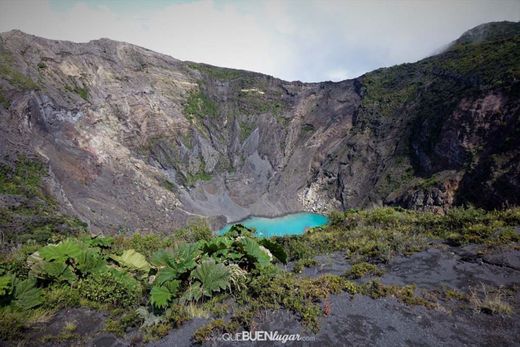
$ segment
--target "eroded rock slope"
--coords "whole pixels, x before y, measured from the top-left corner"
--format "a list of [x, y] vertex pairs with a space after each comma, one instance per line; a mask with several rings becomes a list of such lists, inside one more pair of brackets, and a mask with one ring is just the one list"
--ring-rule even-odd
[[12, 166], [21, 155], [43, 161], [48, 169], [47, 188], [65, 210], [88, 222], [94, 230], [112, 231], [130, 229], [166, 231], [183, 225], [196, 216], [208, 217], [213, 226], [251, 214], [272, 215], [301, 210], [323, 211], [386, 204], [440, 211], [455, 204], [470, 203], [488, 208], [500, 208], [520, 203], [520, 84], [520, 23], [490, 23], [470, 30], [441, 54], [413, 63], [377, 70], [350, 81], [315, 83], [288, 82], [256, 73], [185, 62], [132, 45], [104, 39], [83, 43], [48, 40], [16, 31], [0, 34], [0, 153], [3, 166]]

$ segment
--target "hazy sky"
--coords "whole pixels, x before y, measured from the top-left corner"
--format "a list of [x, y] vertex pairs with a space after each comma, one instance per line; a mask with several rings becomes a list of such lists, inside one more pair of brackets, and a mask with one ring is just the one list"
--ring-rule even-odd
[[0, 31], [17, 29], [43, 37], [83, 42], [104, 37], [136, 44], [180, 59], [209, 63], [214, 65], [258, 71], [288, 80], [314, 81], [337, 80], [354, 77], [379, 67], [415, 61], [433, 53], [468, 29], [481, 23], [500, 20], [520, 21], [520, 0], [370, 1], [295, 0], [291, 1], [202, 0], [198, 1], [180, 0], [110, 0], [0, 0]]

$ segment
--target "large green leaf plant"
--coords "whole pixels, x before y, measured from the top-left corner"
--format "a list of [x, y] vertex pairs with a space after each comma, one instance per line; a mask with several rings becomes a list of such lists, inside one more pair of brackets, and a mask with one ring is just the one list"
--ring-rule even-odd
[[0, 303], [3, 305], [11, 305], [15, 308], [22, 311], [28, 310], [37, 307], [43, 303], [42, 289], [36, 287], [36, 279], [32, 277], [22, 280], [11, 274], [7, 274], [0, 277]]
[[268, 248], [272, 248], [280, 261], [285, 262], [287, 257], [284, 251], [274, 243], [259, 243], [250, 229], [238, 224], [232, 227], [228, 233], [208, 240], [202, 240], [195, 243], [183, 244], [172, 250], [161, 250], [153, 255], [151, 262], [157, 270], [150, 294], [150, 301], [155, 308], [163, 309], [176, 300], [182, 303], [203, 300], [227, 290], [231, 291], [244, 289], [249, 273], [253, 269], [261, 269], [269, 265], [273, 260], [273, 255]]
[[[114, 238], [100, 236], [72, 238], [42, 247], [27, 257], [27, 265], [30, 270], [27, 276], [20, 279], [9, 273], [0, 273], [0, 305], [9, 305], [20, 310], [28, 310], [43, 304], [42, 288], [49, 286], [69, 286], [77, 289], [82, 297], [95, 302], [122, 307], [138, 306], [140, 311], [150, 309], [153, 317], [167, 312], [172, 304], [182, 304], [204, 301], [227, 291], [231, 293], [243, 290], [252, 276], [270, 265], [275, 258], [284, 263], [288, 259], [283, 249], [274, 242], [257, 239], [251, 230], [241, 225], [236, 225], [226, 234], [190, 243], [177, 244], [174, 248], [158, 250], [150, 259], [133, 249], [126, 249], [114, 254]], [[143, 301], [143, 293], [147, 295]]]

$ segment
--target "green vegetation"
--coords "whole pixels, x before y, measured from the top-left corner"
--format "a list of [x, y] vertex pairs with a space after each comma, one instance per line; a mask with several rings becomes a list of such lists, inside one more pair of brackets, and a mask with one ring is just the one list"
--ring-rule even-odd
[[136, 279], [121, 271], [113, 270], [103, 271], [95, 275], [87, 277], [78, 284], [79, 294], [84, 298], [90, 301], [102, 304], [107, 304], [116, 307], [131, 307], [140, 301], [142, 289], [140, 284]]
[[[0, 264], [0, 337], [7, 339], [21, 339], [25, 328], [63, 308], [87, 307], [108, 312], [109, 316], [105, 323], [105, 330], [123, 336], [132, 329], [138, 329], [144, 341], [151, 341], [165, 335], [172, 329], [195, 317], [211, 318], [210, 322], [195, 332], [193, 341], [202, 342], [215, 334], [253, 328], [255, 316], [265, 309], [285, 309], [294, 313], [311, 333], [318, 331], [320, 318], [328, 312], [326, 303], [330, 295], [343, 292], [353, 295], [364, 295], [376, 299], [390, 297], [408, 305], [419, 305], [430, 309], [440, 306], [439, 300], [456, 300], [469, 309], [484, 313], [511, 314], [504, 290], [490, 288], [466, 294], [449, 289], [441, 291], [421, 291], [410, 285], [404, 286], [386, 285], [376, 280], [352, 281], [371, 276], [381, 276], [384, 264], [393, 256], [412, 253], [424, 249], [429, 243], [443, 241], [453, 244], [480, 243], [492, 247], [520, 241], [517, 233], [511, 231], [511, 226], [520, 224], [520, 209], [488, 212], [476, 209], [453, 209], [443, 216], [392, 208], [380, 208], [366, 211], [352, 210], [330, 214], [330, 226], [310, 230], [302, 236], [258, 240], [250, 230], [238, 224], [223, 236], [213, 236], [202, 220], [193, 220], [187, 227], [167, 236], [157, 234], [107, 237], [82, 234], [66, 238], [56, 235], [61, 241], [44, 245], [28, 244], [4, 256]], [[343, 275], [324, 275], [314, 279], [297, 274], [305, 267], [317, 265], [314, 255], [334, 251], [343, 252], [354, 265]], [[60, 334], [59, 341], [78, 339], [71, 323]], [[295, 260], [292, 274], [275, 263], [284, 263]]]
[[41, 178], [45, 173], [45, 169], [42, 163], [38, 161], [30, 160], [25, 157], [20, 157], [16, 163], [15, 168], [4, 165], [0, 165], [0, 193], [4, 194], [21, 195], [28, 197], [36, 196], [41, 198], [45, 198], [41, 190]]
[[211, 180], [212, 176], [208, 173], [204, 171], [200, 171], [195, 174], [190, 174], [188, 173], [186, 177], [186, 185], [189, 187], [194, 187], [196, 182], [201, 181], [207, 181]]
[[411, 254], [424, 249], [432, 242], [442, 240], [453, 245], [459, 245], [471, 243], [478, 243], [490, 246], [505, 244], [520, 241], [520, 235], [514, 231], [514, 226], [520, 225], [520, 208], [501, 211], [488, 211], [472, 208], [453, 208], [445, 215], [439, 215], [427, 212], [420, 212], [388, 207], [369, 210], [349, 210], [343, 213], [338, 212], [330, 215], [330, 225], [326, 228], [318, 228], [299, 237], [274, 238], [276, 241], [286, 249], [291, 260], [310, 258], [318, 254], [342, 251], [353, 263], [368, 262], [373, 264], [386, 263], [394, 256], [398, 254]]
[[306, 123], [301, 126], [303, 132], [310, 133], [315, 131], [315, 129], [314, 125], [307, 123]]
[[0, 87], [0, 104], [6, 109], [8, 109], [9, 108], [11, 103], [10, 103], [9, 99], [5, 96], [4, 92]]
[[414, 75], [413, 65], [409, 64], [405, 64], [390, 68], [377, 70], [368, 74], [363, 77], [363, 85], [365, 89], [365, 94], [362, 100], [362, 107], [363, 113], [376, 127], [378, 122], [385, 122], [389, 117], [393, 117], [397, 115], [406, 102], [412, 100], [415, 96], [417, 89], [421, 84]]
[[250, 73], [245, 71], [233, 69], [218, 67], [210, 65], [194, 63], [189, 63], [188, 66], [193, 69], [197, 70], [206, 75], [214, 79], [223, 80], [230, 80], [234, 79], [241, 78], [246, 74]]
[[471, 95], [472, 91], [491, 88], [505, 87], [509, 88], [511, 83], [519, 78], [520, 71], [516, 57], [520, 54], [520, 36], [516, 35], [504, 40], [488, 41], [477, 43], [458, 43], [451, 47], [447, 51], [435, 56], [427, 58], [415, 64], [404, 64], [373, 71], [363, 76], [364, 96], [362, 102], [362, 112], [360, 116], [361, 125], [371, 125], [377, 127], [381, 122], [385, 123], [391, 119], [397, 119], [403, 115], [402, 110], [406, 107], [414, 107], [421, 105], [418, 114], [421, 119], [425, 119], [428, 114], [437, 119], [435, 113], [442, 109], [447, 110], [455, 107], [454, 103], [464, 95]]
[[[199, 87], [197, 91], [193, 91], [189, 94], [184, 107], [184, 113], [188, 119], [193, 120], [193, 116], [203, 120], [206, 116], [212, 117], [218, 115], [218, 106], [209, 96], [204, 93], [204, 85], [212, 80], [228, 81], [231, 90], [235, 93], [230, 98], [227, 104], [232, 108], [226, 110], [231, 115], [255, 115], [269, 113], [276, 117], [280, 124], [285, 125], [287, 120], [281, 117], [287, 106], [280, 97], [280, 93], [272, 88], [268, 77], [245, 71], [223, 68], [202, 64], [190, 63], [188, 66], [201, 72], [204, 78], [199, 82]], [[250, 125], [245, 125], [241, 124], [241, 140], [243, 141], [254, 128], [249, 129]]]
[[175, 192], [176, 188], [174, 184], [169, 180], [168, 179], [164, 179], [159, 181], [160, 185], [166, 189], [172, 192]]
[[298, 259], [294, 264], [292, 271], [295, 273], [300, 273], [302, 272], [304, 267], [311, 267], [317, 265], [317, 261], [312, 258], [301, 258], [303, 259]]
[[326, 275], [316, 278], [302, 278], [292, 274], [288, 274], [276, 268], [264, 269], [261, 275], [254, 278], [249, 284], [248, 290], [242, 291], [237, 300], [242, 308], [236, 311], [229, 321], [217, 320], [211, 322], [196, 331], [194, 341], [201, 343], [214, 334], [218, 335], [225, 332], [232, 332], [242, 327], [247, 329], [251, 327], [253, 317], [259, 310], [285, 308], [296, 314], [311, 332], [316, 332], [319, 328], [319, 318], [325, 314], [325, 307], [320, 304], [326, 300], [329, 295], [344, 292], [354, 295], [358, 294], [370, 296], [375, 299], [386, 297], [393, 297], [402, 302], [411, 305], [420, 305], [429, 308], [435, 307], [436, 301], [433, 297], [429, 300], [417, 295], [415, 286], [398, 286], [384, 285], [377, 281], [373, 281], [362, 284], [355, 283], [342, 276], [332, 275]]
[[483, 42], [489, 42], [505, 40], [515, 36], [520, 36], [520, 30], [517, 23], [511, 22], [491, 22], [483, 25], [467, 32], [458, 39], [454, 44], [479, 44]]
[[[24, 326], [23, 320], [35, 310], [43, 308], [51, 309], [84, 306], [118, 312], [127, 317], [127, 322], [114, 323], [109, 321], [108, 330], [120, 332], [139, 321], [147, 336], [160, 336], [185, 319], [186, 313], [171, 310], [180, 306], [195, 307], [191, 313], [205, 311], [222, 312], [222, 305], [217, 301], [210, 307], [205, 306], [208, 301], [221, 295], [230, 295], [244, 290], [248, 281], [256, 276], [274, 260], [273, 254], [285, 259], [283, 252], [277, 244], [258, 241], [249, 230], [237, 224], [226, 235], [210, 238], [198, 224], [190, 236], [199, 240], [192, 242], [171, 239], [165, 242], [172, 248], [162, 248], [157, 235], [132, 237], [127, 239], [82, 235], [33, 249], [32, 253], [12, 254], [7, 261], [0, 263], [0, 303], [3, 311], [21, 315], [15, 331], [22, 331]], [[25, 258], [24, 265], [28, 271], [14, 271], [10, 259]], [[148, 250], [147, 256], [133, 249], [121, 250], [122, 245], [137, 243]], [[15, 335], [1, 332], [10, 338]], [[141, 319], [136, 319], [136, 311]]]
[[218, 116], [218, 108], [217, 104], [201, 91], [197, 90], [189, 93], [188, 97], [184, 106], [184, 113], [189, 120], [193, 119], [193, 117], [197, 117], [201, 119], [208, 117], [212, 118]]
[[39, 306], [43, 303], [42, 290], [36, 287], [36, 280], [33, 278], [22, 280], [11, 274], [7, 274], [0, 277], [0, 299], [3, 304], [11, 305], [16, 309], [23, 311]]
[[240, 141], [242, 142], [248, 138], [250, 134], [254, 131], [255, 127], [255, 126], [249, 123], [244, 122], [240, 122]]
[[207, 324], [196, 331], [193, 337], [195, 343], [200, 344], [207, 342], [207, 340], [211, 335], [216, 334], [221, 335], [225, 333], [235, 332], [240, 326], [235, 322], [226, 322], [222, 319], [216, 319]]
[[88, 101], [89, 96], [89, 92], [87, 86], [81, 87], [74, 83], [74, 85], [73, 86], [67, 85], [65, 86], [65, 90], [71, 92], [72, 92], [78, 95], [85, 100]]
[[367, 275], [372, 276], [379, 276], [383, 274], [383, 271], [376, 266], [378, 265], [368, 263], [366, 262], [362, 262], [360, 263], [354, 264], [350, 270], [346, 273], [346, 276], [353, 279], [358, 279], [367, 276]]
[[200, 218], [195, 219], [188, 222], [186, 227], [176, 230], [176, 237], [187, 242], [209, 241], [213, 237], [213, 233], [209, 228], [204, 219]]
[[9, 53], [4, 51], [5, 52], [0, 52], [0, 78], [4, 79], [10, 83], [13, 87], [24, 90], [39, 89], [39, 86], [30, 78], [24, 75], [17, 70], [13, 67], [14, 63], [14, 59]]
[[491, 288], [482, 284], [481, 288], [472, 288], [470, 291], [468, 300], [474, 311], [481, 312], [489, 314], [494, 314], [511, 315], [513, 311], [512, 307], [505, 301], [506, 291], [502, 288], [494, 289], [496, 288]]
[[[320, 318], [328, 313], [327, 300], [333, 294], [365, 295], [373, 299], [392, 298], [406, 304], [437, 308], [440, 301], [456, 301], [478, 313], [510, 315], [513, 309], [507, 300], [515, 291], [484, 286], [464, 292], [452, 289], [421, 291], [413, 285], [400, 286], [383, 284], [378, 280], [393, 257], [412, 254], [430, 247], [456, 247], [473, 244], [490, 252], [499, 247], [519, 249], [520, 208], [489, 212], [473, 208], [453, 208], [443, 215], [392, 208], [335, 212], [330, 215], [330, 226], [310, 230], [301, 236], [258, 239], [250, 229], [236, 225], [226, 235], [214, 236], [203, 220], [194, 220], [172, 234], [121, 234], [113, 237], [87, 235], [85, 223], [58, 213], [58, 204], [45, 191], [43, 184], [48, 169], [44, 163], [20, 156], [13, 165], [0, 165], [0, 196], [11, 205], [0, 208], [2, 246], [0, 256], [0, 340], [22, 340], [28, 328], [47, 320], [59, 310], [82, 307], [103, 311], [106, 318], [104, 330], [121, 336], [136, 329], [144, 341], [155, 340], [194, 317], [209, 318], [210, 322], [195, 332], [193, 341], [201, 343], [215, 334], [253, 328], [255, 317], [265, 309], [291, 311], [311, 333], [318, 331]], [[418, 136], [421, 149], [430, 154], [437, 141], [446, 115], [453, 111], [461, 99], [489, 89], [510, 92], [520, 78], [520, 37], [505, 32], [482, 41], [460, 40], [443, 53], [414, 64], [405, 64], [368, 73], [361, 80], [361, 108], [354, 124], [354, 134], [372, 133], [376, 138], [402, 133], [387, 130], [399, 127], [412, 130], [429, 129], [424, 136]], [[240, 117], [240, 140], [244, 141], [254, 129], [255, 115], [271, 113], [282, 126], [289, 121], [282, 116], [287, 107], [270, 79], [246, 72], [192, 63], [188, 67], [199, 70], [204, 78], [198, 88], [187, 95], [184, 113], [194, 126], [203, 128], [203, 121], [214, 120], [223, 112], [202, 83], [217, 79], [230, 86], [229, 114]], [[406, 140], [399, 144], [374, 189], [382, 197], [406, 184], [427, 190], [443, 181], [440, 173], [423, 178], [415, 177], [410, 147]], [[343, 275], [326, 275], [315, 278], [304, 277], [303, 268], [319, 265], [314, 256], [338, 251], [353, 266]], [[143, 149], [175, 167], [180, 162], [179, 153], [169, 141], [180, 141], [189, 148], [196, 145], [188, 132], [175, 137], [150, 139]], [[16, 62], [8, 53], [0, 53], [0, 77], [17, 90], [39, 89], [37, 84], [14, 68]], [[79, 339], [78, 322], [68, 321], [55, 336], [44, 336], [40, 341], [57, 344]], [[184, 183], [189, 187], [212, 178], [203, 161], [198, 172], [186, 174]], [[88, 101], [89, 91], [86, 82], [71, 80], [65, 89]], [[9, 108], [8, 94], [3, 89], [0, 93], [0, 103]], [[491, 159], [499, 167], [509, 159], [495, 154]], [[308, 135], [316, 130], [312, 124], [303, 124], [300, 129]], [[163, 181], [165, 189], [176, 190], [172, 182]], [[36, 67], [43, 74], [47, 66], [41, 61]], [[481, 149], [475, 148], [470, 156], [477, 158]], [[139, 70], [146, 71], [146, 64], [142, 61]], [[232, 164], [218, 161], [226, 169]], [[503, 143], [515, 143], [509, 137]]]
[[0, 207], [0, 229], [9, 231], [2, 236], [4, 241], [3, 248], [11, 243], [26, 242], [32, 240], [38, 242], [48, 242], [54, 234], [68, 235], [85, 230], [86, 225], [77, 219], [59, 213], [56, 202], [43, 190], [43, 179], [47, 174], [47, 169], [42, 162], [21, 156], [11, 165], [0, 164], [0, 194], [8, 196], [14, 202], [12, 206]]
[[[520, 37], [516, 29], [501, 29], [495, 34], [492, 29], [485, 40], [462, 40], [451, 46], [446, 51], [413, 64], [404, 64], [378, 70], [368, 73], [361, 78], [363, 95], [360, 111], [353, 129], [354, 134], [379, 138], [395, 137], [399, 133], [403, 138], [393, 155], [408, 158], [404, 165], [390, 160], [375, 187], [378, 196], [387, 197], [390, 193], [409, 186], [415, 177], [414, 173], [431, 174], [419, 160], [418, 153], [433, 156], [432, 161], [436, 161], [434, 149], [439, 142], [439, 137], [447, 116], [453, 113], [462, 99], [472, 100], [493, 90], [516, 95], [516, 82], [520, 77], [520, 70], [517, 58], [520, 54]], [[467, 152], [466, 166], [470, 168], [477, 161], [482, 150], [476, 148]], [[436, 182], [427, 178], [420, 188], [427, 189]], [[506, 143], [512, 143], [511, 136]]]
[[387, 196], [393, 192], [399, 191], [402, 187], [409, 188], [410, 183], [411, 183], [418, 179], [414, 174], [414, 170], [408, 156], [400, 155], [392, 160], [386, 169], [384, 174], [382, 174], [375, 187], [375, 191], [380, 196]]
[[62, 332], [61, 332], [57, 335], [45, 335], [41, 340], [42, 342], [47, 343], [63, 343], [70, 340], [75, 340], [80, 338], [80, 335], [73, 333], [69, 332], [64, 328]]
[[463, 76], [471, 76], [483, 87], [489, 88], [504, 87], [520, 77], [520, 68], [518, 64], [517, 58], [520, 53], [520, 35], [517, 35], [509, 39], [483, 42], [477, 44], [471, 43], [458, 43], [451, 47], [446, 53], [441, 56], [434, 57], [434, 63], [438, 66], [442, 65], [443, 69], [452, 71]]
[[142, 320], [140, 315], [138, 311], [131, 311], [127, 312], [123, 310], [117, 310], [117, 309], [112, 312], [112, 318], [107, 319], [105, 323], [105, 331], [114, 333], [119, 336], [123, 336], [125, 332], [129, 329], [134, 328], [138, 328], [142, 324]]
[[237, 109], [239, 113], [250, 115], [255, 115], [259, 114], [270, 113], [278, 118], [282, 115], [285, 109], [285, 105], [279, 100], [274, 101], [272, 96], [266, 94], [262, 94], [254, 92], [244, 92], [240, 91], [238, 97], [238, 102]]

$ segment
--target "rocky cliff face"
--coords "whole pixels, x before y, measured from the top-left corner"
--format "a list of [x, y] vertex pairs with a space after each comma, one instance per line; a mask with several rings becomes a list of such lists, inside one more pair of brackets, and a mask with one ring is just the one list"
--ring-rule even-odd
[[323, 211], [386, 204], [441, 211], [449, 206], [468, 202], [489, 208], [517, 205], [520, 199], [520, 132], [519, 109], [520, 23], [493, 23], [472, 30], [439, 55], [417, 62], [374, 71], [354, 80], [318, 83], [287, 82], [265, 75], [180, 61], [130, 44], [103, 39], [82, 44], [43, 39], [16, 31], [0, 34], [0, 152], [4, 166], [12, 166], [21, 155], [42, 160], [48, 169], [47, 190], [65, 210], [88, 222], [94, 230], [114, 231], [123, 229], [168, 230], [181, 226], [197, 216], [205, 216], [214, 226], [252, 214], [272, 215], [301, 210]]

